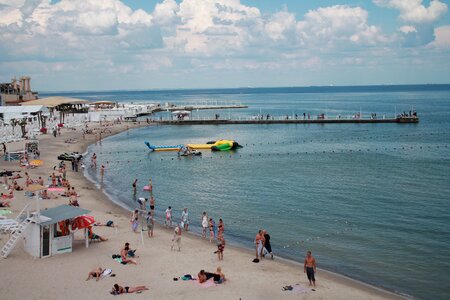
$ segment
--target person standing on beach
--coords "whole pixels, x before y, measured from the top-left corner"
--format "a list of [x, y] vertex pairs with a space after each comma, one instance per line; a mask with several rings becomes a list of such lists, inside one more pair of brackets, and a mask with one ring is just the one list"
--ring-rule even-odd
[[172, 227], [172, 210], [170, 205], [166, 210], [165, 213], [165, 225], [171, 227]]
[[153, 194], [150, 199], [150, 210], [154, 215], [155, 204], [155, 200], [153, 196]]
[[202, 219], [202, 237], [205, 238], [206, 238], [206, 233], [208, 226], [208, 218], [206, 212], [203, 212]]
[[313, 285], [315, 289], [316, 286], [315, 283], [316, 263], [315, 259], [312, 255], [311, 251], [307, 251], [307, 255], [304, 261], [304, 273], [306, 273], [309, 281], [309, 286]]
[[224, 224], [222, 219], [220, 217], [218, 227], [218, 237], [223, 236], [224, 230]]
[[137, 183], [138, 179], [134, 179], [133, 183], [132, 184], [133, 192], [133, 196], [135, 197], [137, 193]]
[[97, 158], [96, 153], [93, 153], [92, 157], [91, 158], [91, 168], [96, 168]]
[[3, 142], [2, 145], [3, 154], [6, 155], [7, 151], [6, 143]]
[[188, 232], [189, 222], [189, 216], [187, 208], [184, 208], [184, 209], [181, 215], [181, 222], [182, 226], [186, 232], [187, 230]]
[[217, 244], [218, 250], [216, 252], [218, 255], [218, 261], [223, 260], [223, 254], [225, 246], [225, 240], [222, 234], [218, 236]]
[[173, 247], [174, 247], [176, 243], [178, 247], [178, 251], [181, 251], [181, 239], [182, 231], [181, 227], [177, 224], [177, 225], [174, 230], [174, 235], [172, 239], [171, 251], [172, 249], [173, 251]]
[[148, 232], [148, 237], [153, 237], [153, 233], [154, 223], [153, 216], [151, 211], [149, 211], [147, 215], [146, 220]]
[[259, 230], [255, 237], [255, 242], [256, 258], [258, 259], [262, 259], [263, 240], [263, 237], [262, 230]]
[[103, 165], [101, 165], [100, 172], [101, 178], [102, 183], [103, 181], [105, 169], [105, 166]]
[[210, 244], [215, 237], [215, 223], [212, 217], [211, 219], [210, 217], [209, 221], [210, 237]]
[[264, 239], [265, 243], [264, 241], [263, 257], [266, 255], [264, 254], [269, 254], [271, 255], [271, 259], [273, 259], [273, 255], [270, 240], [270, 236], [267, 232], [266, 230], [263, 230]]
[[131, 221], [131, 225], [133, 232], [136, 232], [138, 227], [138, 217], [139, 213], [138, 209], [135, 209], [131, 216], [130, 223]]

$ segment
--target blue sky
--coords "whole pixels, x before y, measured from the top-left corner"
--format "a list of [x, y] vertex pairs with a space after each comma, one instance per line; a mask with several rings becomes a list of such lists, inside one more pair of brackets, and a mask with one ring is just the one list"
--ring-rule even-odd
[[336, 85], [450, 83], [450, 17], [448, 0], [357, 0], [325, 1], [283, 0], [279, 1], [257, 0], [72, 0], [0, 0], [0, 39], [4, 42], [0, 44], [0, 82], [8, 81], [12, 76], [31, 75], [34, 90], [93, 90], [240, 87]]

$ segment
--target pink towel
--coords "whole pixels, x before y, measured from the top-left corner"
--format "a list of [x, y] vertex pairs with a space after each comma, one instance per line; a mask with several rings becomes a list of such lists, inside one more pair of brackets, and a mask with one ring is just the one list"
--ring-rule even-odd
[[61, 192], [65, 190], [64, 188], [48, 188], [47, 190], [50, 192]]
[[210, 278], [210, 279], [203, 283], [199, 283], [198, 279], [193, 281], [195, 285], [205, 288], [207, 288], [217, 285], [214, 282], [213, 278]]

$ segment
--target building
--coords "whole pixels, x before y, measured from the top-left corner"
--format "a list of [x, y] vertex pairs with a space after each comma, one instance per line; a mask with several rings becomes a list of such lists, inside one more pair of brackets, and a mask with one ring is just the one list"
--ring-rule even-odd
[[0, 95], [1, 105], [18, 105], [23, 102], [34, 100], [38, 99], [38, 93], [31, 90], [30, 82], [31, 78], [27, 76], [23, 76], [18, 80], [14, 77], [10, 83], [0, 83]]

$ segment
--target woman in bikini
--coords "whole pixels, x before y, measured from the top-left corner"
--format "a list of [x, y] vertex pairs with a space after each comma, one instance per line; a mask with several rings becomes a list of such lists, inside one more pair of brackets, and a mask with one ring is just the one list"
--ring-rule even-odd
[[96, 278], [96, 282], [97, 280], [98, 282], [101, 277], [102, 272], [103, 274], [103, 269], [100, 267], [97, 268], [88, 273], [88, 276], [86, 280], [87, 281], [91, 279]]
[[141, 291], [148, 290], [150, 289], [145, 286], [141, 286], [131, 287], [127, 286], [123, 287], [118, 285], [119, 284], [114, 284], [113, 288], [112, 289], [111, 294], [116, 295], [128, 293], [140, 292]]

